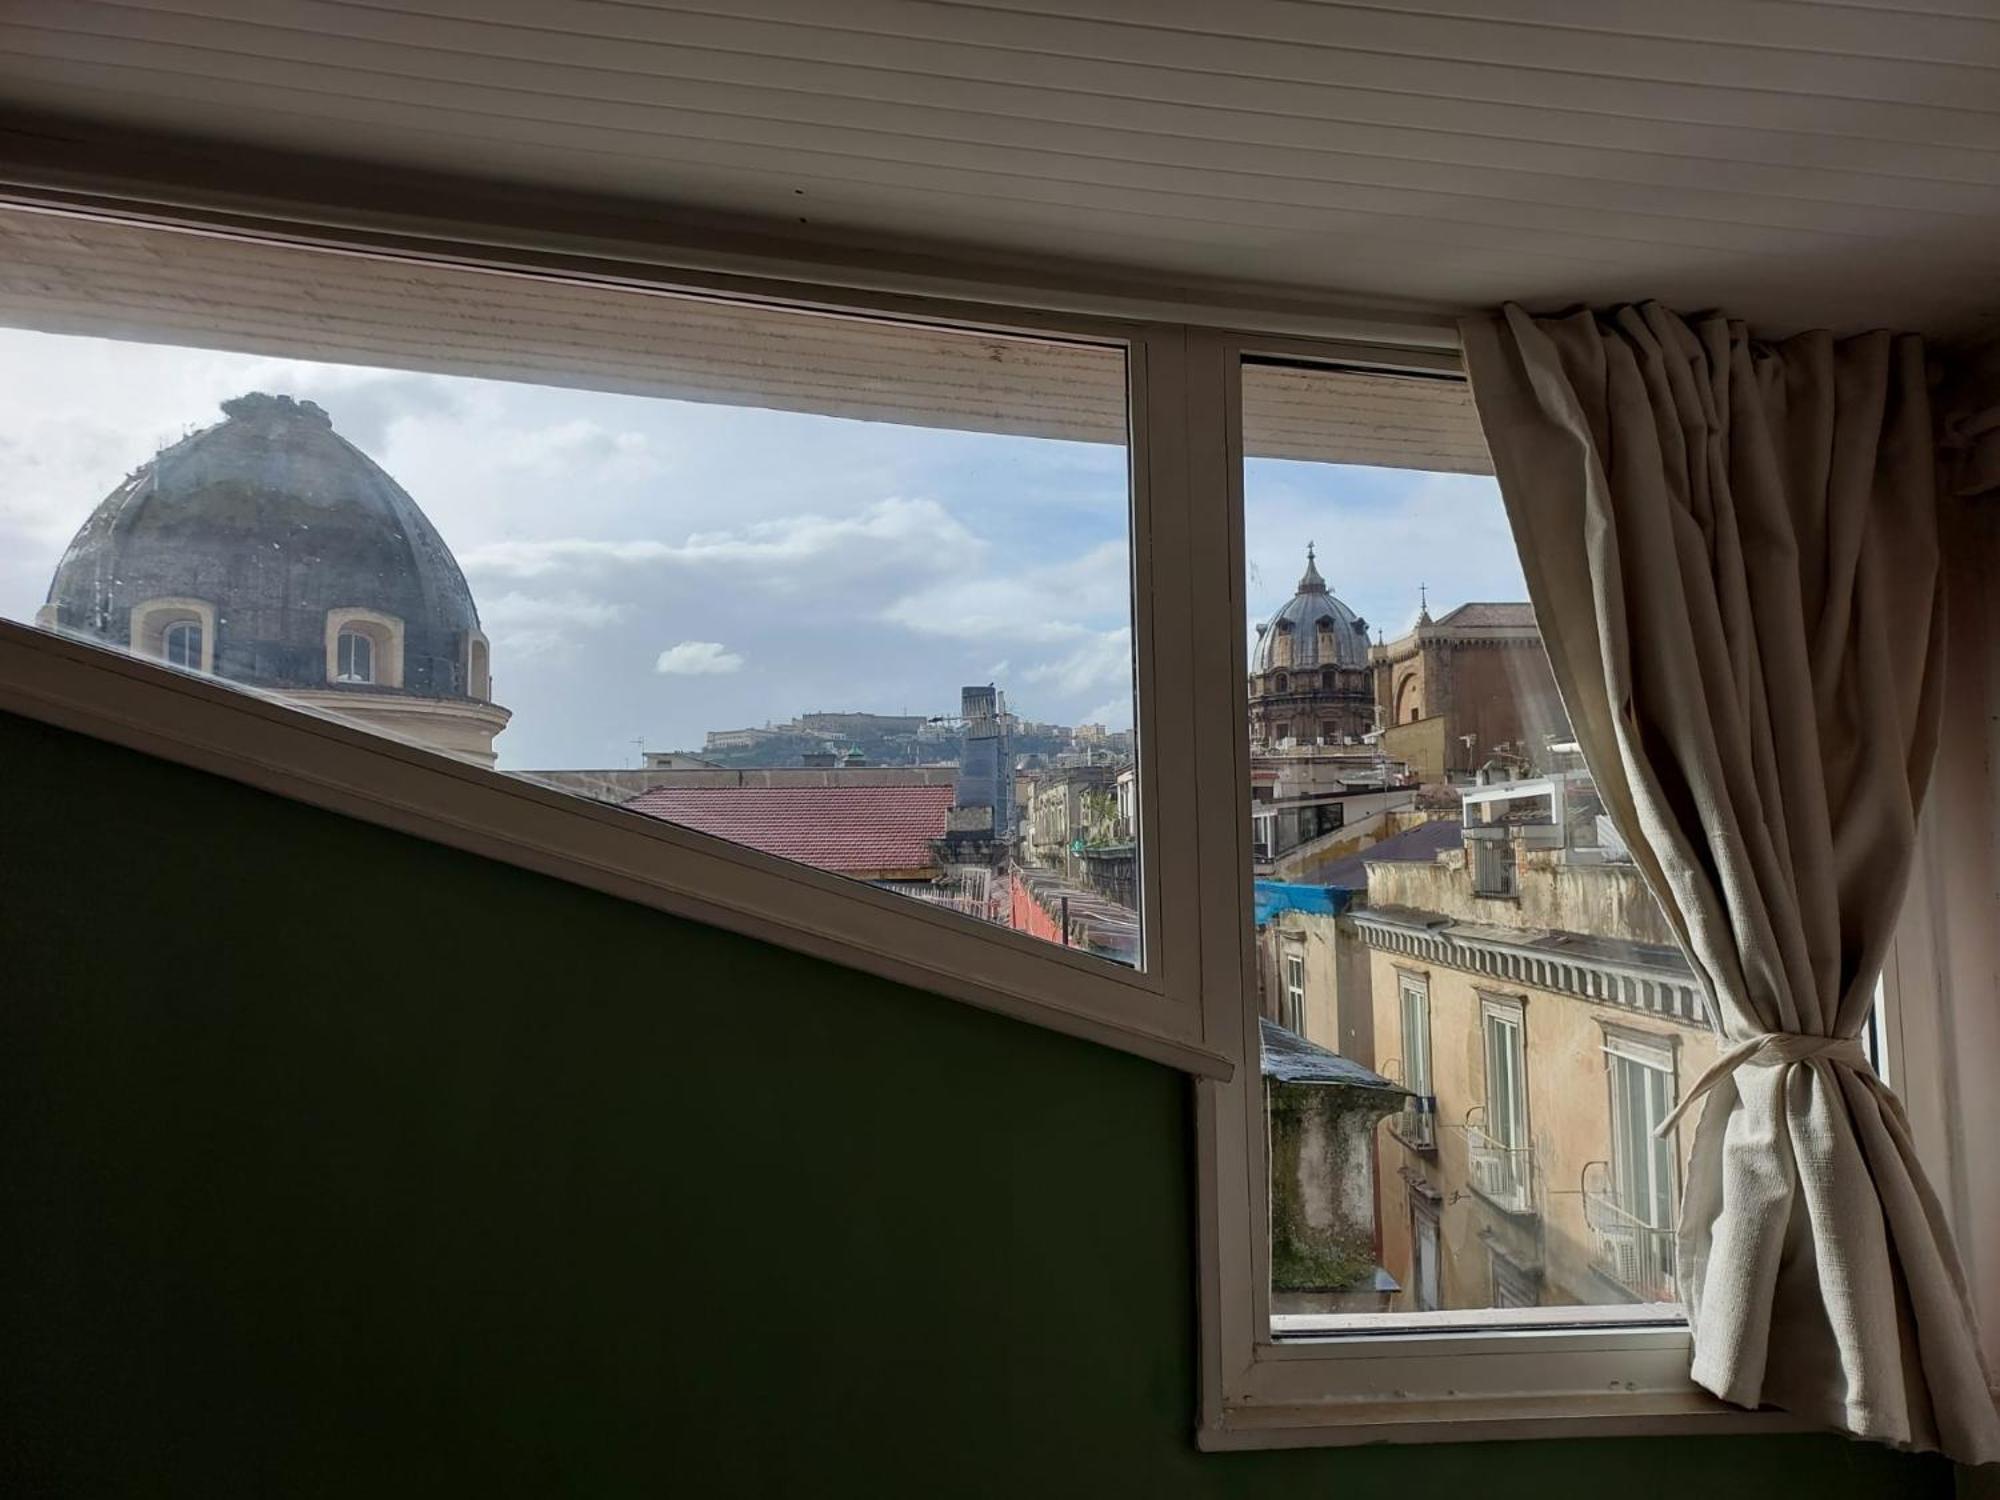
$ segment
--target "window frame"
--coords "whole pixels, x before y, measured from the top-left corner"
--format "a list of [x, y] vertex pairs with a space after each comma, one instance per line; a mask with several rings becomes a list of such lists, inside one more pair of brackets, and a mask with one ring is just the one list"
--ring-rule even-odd
[[[966, 334], [1085, 343], [1121, 353], [1126, 376], [1143, 966], [1136, 970], [708, 836], [550, 790], [337, 720], [338, 700], [263, 697], [21, 624], [0, 620], [0, 706], [394, 828], [552, 874], [1164, 1062], [1197, 1076], [1227, 1076], [1237, 1063], [1208, 1033], [1201, 910], [1220, 904], [1205, 892], [1195, 820], [1161, 817], [1160, 807], [1197, 803], [1193, 656], [1204, 624], [1161, 603], [1190, 597], [1198, 553], [1184, 458], [1183, 326], [620, 263], [578, 270], [575, 259], [452, 241], [410, 242], [369, 229], [260, 222], [187, 210], [105, 209], [17, 191], [0, 196], [9, 206], [271, 245], [304, 254], [348, 254], [388, 264], [430, 261], [491, 273], [496, 302], [531, 296], [537, 283], [585, 280], [632, 292], [635, 317], [662, 296], [944, 328]], [[393, 630], [386, 658], [378, 639], [376, 687], [396, 685], [401, 621], [336, 609], [325, 626], [329, 670], [340, 626], [355, 618]]]
[[[1691, 1384], [1684, 1321], [1635, 1321], [1620, 1308], [1551, 1327], [1542, 1313], [1441, 1314], [1385, 1332], [1378, 1318], [1309, 1338], [1280, 1337], [1270, 1321], [1255, 964], [1251, 914], [1240, 389], [1245, 356], [1437, 379], [1463, 379], [1448, 318], [1388, 309], [1216, 307], [1128, 298], [1047, 281], [1025, 287], [887, 260], [841, 268], [761, 253], [402, 217], [391, 229], [365, 211], [285, 212], [284, 207], [164, 205], [45, 186], [0, 190], [9, 206], [398, 262], [443, 263], [512, 277], [543, 278], [1019, 335], [1117, 342], [1127, 353], [1132, 489], [1140, 836], [1149, 866], [1144, 927], [1160, 958], [1142, 974], [1124, 974], [999, 930], [963, 931], [932, 909], [749, 850], [499, 775], [317, 713], [9, 621], [0, 621], [0, 708], [323, 807], [1154, 1059], [1194, 1077], [1200, 1355], [1197, 1441], [1206, 1449], [1645, 1433], [1793, 1431], [1792, 1417], [1731, 1409]], [[1891, 1052], [1921, 1072], [1927, 981], [1909, 980]], [[1936, 976], [1945, 961], [1913, 935], [1902, 967]], [[1160, 818], [1170, 798], [1189, 816]], [[1185, 872], [1171, 886], [1151, 872]]]
[[[192, 617], [181, 617], [168, 622], [161, 628], [162, 658], [168, 665], [187, 670], [202, 670], [202, 664], [206, 657], [206, 633], [200, 620]], [[193, 661], [176, 660], [175, 640], [189, 631], [193, 633]]]
[[[1685, 1317], [1642, 1308], [1537, 1309], [1272, 1319], [1269, 1294], [1268, 1194], [1259, 1091], [1246, 1085], [1254, 1070], [1243, 1067], [1232, 1079], [1197, 1083], [1202, 1381], [1198, 1444], [1208, 1450], [1592, 1435], [1796, 1431], [1804, 1425], [1786, 1414], [1730, 1408], [1689, 1379], [1690, 1344]], [[1189, 398], [1221, 416], [1204, 422], [1192, 406], [1188, 424], [1190, 481], [1197, 493], [1222, 496], [1203, 585], [1231, 603], [1235, 620], [1247, 619], [1244, 573], [1242, 371], [1251, 360], [1455, 381], [1465, 378], [1456, 352], [1198, 328], [1190, 331]], [[1239, 814], [1220, 834], [1238, 841], [1238, 957], [1236, 974], [1220, 977], [1207, 998], [1217, 1035], [1235, 1024], [1237, 1056], [1256, 1057], [1254, 943], [1250, 929], [1249, 818]], [[1234, 765], [1227, 790], [1204, 787], [1226, 807], [1250, 786], [1246, 643], [1239, 623], [1227, 661], [1219, 650], [1202, 656], [1204, 709], [1227, 702], [1210, 733], [1225, 734]]]
[[[131, 608], [128, 624], [128, 649], [138, 657], [157, 662], [173, 671], [212, 673], [215, 653], [215, 609], [211, 602], [197, 598], [180, 596], [160, 596], [139, 601]], [[189, 623], [200, 628], [201, 659], [197, 668], [173, 667], [167, 659], [166, 633], [176, 626]]]

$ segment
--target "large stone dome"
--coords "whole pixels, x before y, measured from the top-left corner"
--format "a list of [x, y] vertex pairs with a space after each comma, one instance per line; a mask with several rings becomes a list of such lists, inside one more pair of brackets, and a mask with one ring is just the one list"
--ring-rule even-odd
[[251, 393], [223, 403], [225, 419], [161, 451], [97, 505], [58, 565], [38, 622], [352, 718], [485, 763], [508, 714], [492, 704], [488, 652], [472, 594], [450, 549], [411, 496], [372, 459], [337, 434], [320, 406], [286, 396]]
[[66, 550], [47, 596], [58, 628], [125, 642], [133, 606], [168, 596], [214, 602], [213, 672], [235, 682], [278, 689], [326, 687], [326, 626], [330, 610], [361, 608], [397, 618], [404, 626], [401, 690], [425, 697], [467, 697], [467, 643], [480, 632], [474, 599], [449, 548], [409, 494], [365, 454], [334, 432], [328, 415], [313, 402], [254, 392], [223, 403], [226, 420], [181, 440], [132, 474], [98, 506]]
[[1293, 597], [1259, 628], [1249, 669], [1256, 674], [1281, 668], [1304, 669], [1331, 666], [1363, 668], [1369, 664], [1367, 624], [1329, 590], [1317, 568], [1313, 550], [1308, 547], [1306, 568]]

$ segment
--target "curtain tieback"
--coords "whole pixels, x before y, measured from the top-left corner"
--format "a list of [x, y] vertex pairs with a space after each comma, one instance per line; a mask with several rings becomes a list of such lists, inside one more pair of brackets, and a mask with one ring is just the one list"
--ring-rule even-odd
[[1873, 1068], [1859, 1038], [1783, 1033], [1764, 1033], [1745, 1039], [1721, 1055], [1695, 1082], [1678, 1104], [1654, 1131], [1655, 1137], [1667, 1137], [1687, 1111], [1706, 1092], [1743, 1066], [1776, 1067], [1817, 1059], [1873, 1077]]

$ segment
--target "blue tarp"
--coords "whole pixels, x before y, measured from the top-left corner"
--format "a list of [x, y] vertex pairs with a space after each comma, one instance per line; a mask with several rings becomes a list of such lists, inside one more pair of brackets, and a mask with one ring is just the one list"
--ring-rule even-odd
[[1350, 904], [1352, 893], [1348, 890], [1320, 885], [1308, 885], [1266, 880], [1254, 881], [1255, 923], [1260, 927], [1266, 924], [1274, 912], [1291, 910], [1330, 916], [1341, 914]]

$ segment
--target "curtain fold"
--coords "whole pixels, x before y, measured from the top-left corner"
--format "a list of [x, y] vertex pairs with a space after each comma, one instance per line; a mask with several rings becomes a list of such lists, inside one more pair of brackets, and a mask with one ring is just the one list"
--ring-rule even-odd
[[1652, 886], [1709, 995], [1728, 1049], [1704, 1081], [1680, 1226], [1680, 1278], [1692, 1325], [1695, 1381], [1737, 1405], [1773, 1405], [1868, 1438], [1944, 1451], [1968, 1463], [2000, 1459], [2000, 1426], [1979, 1352], [1971, 1300], [1942, 1211], [1917, 1161], [1904, 1111], [1857, 1046], [1912, 865], [1917, 815], [1937, 743], [1943, 664], [1935, 454], [1921, 340], [1881, 333], [1837, 341], [1823, 332], [1765, 345], [1719, 316], [1688, 322], [1653, 304], [1539, 320], [1513, 306], [1461, 326], [1473, 390], [1557, 682], [1608, 811]]

